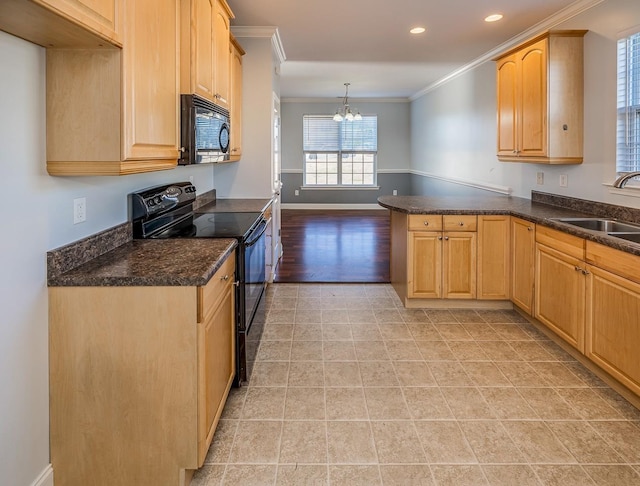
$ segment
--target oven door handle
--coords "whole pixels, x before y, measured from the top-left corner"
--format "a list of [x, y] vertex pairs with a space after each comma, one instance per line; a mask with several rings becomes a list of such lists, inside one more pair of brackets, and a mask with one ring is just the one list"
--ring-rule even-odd
[[245, 247], [249, 247], [255, 244], [262, 236], [266, 232], [268, 225], [269, 221], [263, 219], [256, 229], [250, 233], [251, 239], [245, 242]]

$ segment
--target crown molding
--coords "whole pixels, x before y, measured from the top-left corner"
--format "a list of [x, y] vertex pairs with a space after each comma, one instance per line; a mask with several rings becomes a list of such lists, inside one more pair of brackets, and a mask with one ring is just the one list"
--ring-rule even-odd
[[278, 28], [273, 26], [232, 26], [231, 31], [236, 38], [271, 38], [272, 46], [280, 64], [286, 61], [286, 56], [279, 32]]
[[605, 0], [578, 0], [558, 12], [510, 39], [472, 61], [431, 84], [409, 97], [412, 102], [455, 78], [477, 67], [485, 62], [493, 59], [502, 53], [524, 42], [530, 38], [541, 34], [549, 30], [591, 8], [603, 2]]
[[[310, 97], [298, 97], [282, 98], [280, 102], [299, 103], [331, 103], [335, 104], [337, 100], [344, 99], [342, 95], [337, 97], [326, 98]], [[408, 98], [356, 98], [349, 95], [349, 101], [356, 101], [359, 103], [408, 103], [412, 100]]]

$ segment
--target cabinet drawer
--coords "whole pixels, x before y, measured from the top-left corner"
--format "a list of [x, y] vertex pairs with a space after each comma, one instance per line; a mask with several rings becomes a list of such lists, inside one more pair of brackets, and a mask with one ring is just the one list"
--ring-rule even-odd
[[409, 215], [409, 231], [442, 231], [442, 215]]
[[586, 261], [594, 265], [618, 275], [629, 279], [640, 284], [640, 257], [638, 256], [593, 242], [587, 240], [586, 245]]
[[203, 322], [215, 308], [219, 300], [224, 297], [224, 291], [225, 287], [233, 282], [235, 269], [235, 253], [228, 257], [222, 265], [209, 281], [206, 286], [198, 288], [198, 322]]
[[555, 249], [580, 260], [584, 260], [585, 256], [585, 240], [579, 237], [578, 237], [539, 225], [536, 228], [536, 242]]
[[477, 215], [443, 215], [443, 227], [445, 231], [477, 231]]

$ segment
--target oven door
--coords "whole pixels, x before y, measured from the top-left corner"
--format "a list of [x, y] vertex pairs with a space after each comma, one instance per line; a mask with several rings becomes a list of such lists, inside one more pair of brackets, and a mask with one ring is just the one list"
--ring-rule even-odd
[[244, 244], [244, 280], [245, 302], [245, 333], [248, 333], [250, 327], [252, 322], [261, 296], [266, 285], [265, 268], [265, 252], [266, 230], [271, 221], [263, 219], [248, 236]]

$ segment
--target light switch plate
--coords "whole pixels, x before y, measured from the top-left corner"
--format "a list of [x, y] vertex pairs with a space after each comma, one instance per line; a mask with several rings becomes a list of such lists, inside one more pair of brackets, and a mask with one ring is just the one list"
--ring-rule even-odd
[[73, 200], [73, 224], [77, 224], [86, 221], [86, 198], [77, 198]]
[[559, 183], [560, 187], [568, 187], [568, 176], [565, 174], [561, 174], [559, 177]]
[[543, 185], [544, 183], [544, 173], [542, 172], [537, 172], [537, 185]]

